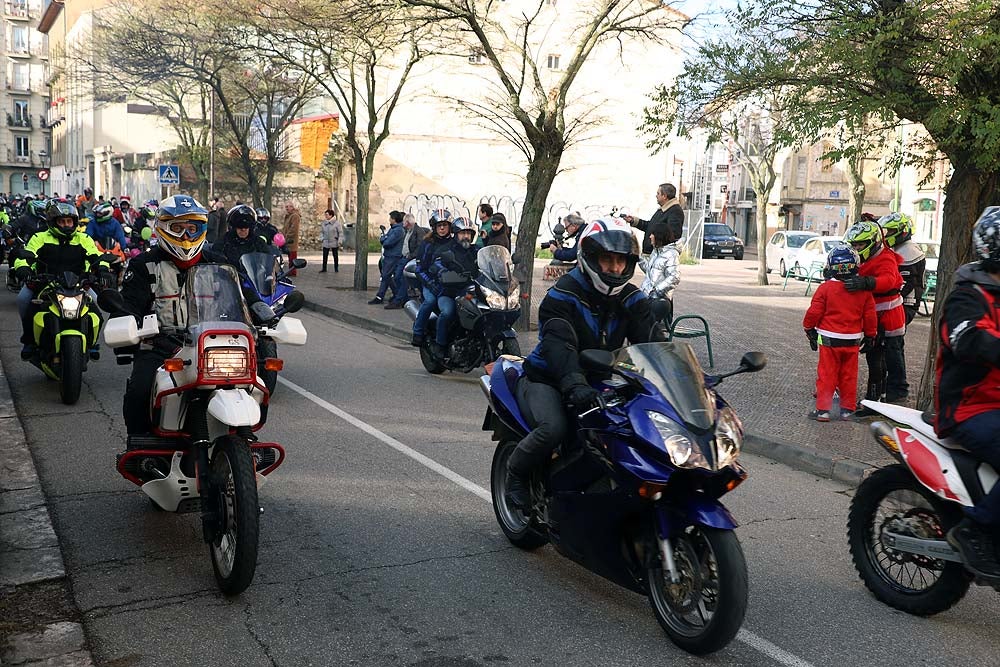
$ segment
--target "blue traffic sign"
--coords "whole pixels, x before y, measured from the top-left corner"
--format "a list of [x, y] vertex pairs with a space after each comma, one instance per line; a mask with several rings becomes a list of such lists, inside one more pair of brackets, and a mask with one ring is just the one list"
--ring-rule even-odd
[[159, 185], [179, 185], [179, 169], [177, 165], [159, 165]]

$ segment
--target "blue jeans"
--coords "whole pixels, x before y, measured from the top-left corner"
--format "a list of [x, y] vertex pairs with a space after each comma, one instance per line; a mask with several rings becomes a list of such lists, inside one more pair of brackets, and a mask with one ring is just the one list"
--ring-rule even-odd
[[437, 305], [437, 297], [426, 286], [422, 288], [423, 300], [413, 325], [413, 332], [414, 336], [424, 336], [427, 323], [432, 313]]
[[401, 304], [407, 302], [407, 289], [406, 280], [404, 276], [404, 270], [408, 260], [403, 257], [396, 265], [393, 277], [393, 284], [394, 296], [392, 301]]
[[448, 330], [452, 322], [456, 315], [456, 306], [455, 297], [451, 296], [441, 296], [437, 298], [437, 303], [439, 310], [439, 316], [437, 321], [436, 338], [437, 343], [442, 346], [446, 346], [448, 342]]
[[398, 256], [394, 257], [384, 257], [381, 275], [380, 285], [376, 296], [384, 299], [387, 291], [390, 287], [393, 289], [393, 299], [399, 299], [400, 297], [395, 279], [396, 266], [402, 262], [402, 258]]
[[[953, 437], [969, 450], [976, 459], [989, 463], [996, 471], [1000, 472], [1000, 418], [1000, 410], [994, 410], [977, 415], [958, 424], [953, 430]], [[1000, 483], [996, 483], [989, 493], [971, 508], [965, 508], [966, 515], [977, 523], [1000, 530]]]

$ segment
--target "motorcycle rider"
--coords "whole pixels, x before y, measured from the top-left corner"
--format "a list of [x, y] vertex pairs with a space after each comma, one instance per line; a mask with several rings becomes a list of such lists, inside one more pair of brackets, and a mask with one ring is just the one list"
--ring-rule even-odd
[[[31, 278], [35, 273], [58, 274], [70, 272], [80, 275], [90, 271], [97, 271], [102, 286], [109, 287], [115, 284], [115, 278], [91, 238], [77, 229], [79, 214], [72, 204], [54, 201], [47, 206], [46, 213], [47, 230], [34, 234], [25, 247], [26, 251], [33, 253], [35, 260], [31, 265], [26, 258], [18, 258], [14, 263], [14, 269], [18, 279], [23, 283]], [[22, 342], [21, 358], [27, 360], [36, 353], [32, 320], [39, 307], [32, 303], [41, 285], [33, 289], [25, 283], [17, 297], [17, 304], [22, 326]], [[89, 351], [92, 358], [100, 358], [97, 345]]]
[[447, 249], [452, 239], [451, 213], [445, 209], [437, 209], [431, 215], [429, 219], [432, 230], [427, 234], [416, 252], [417, 264], [416, 272], [421, 282], [423, 301], [413, 324], [411, 344], [417, 348], [423, 345], [426, 325], [437, 304], [437, 300], [441, 287], [437, 280], [435, 263], [440, 253]]
[[[940, 346], [936, 363], [935, 430], [939, 437], [953, 437], [976, 457], [1000, 472], [1000, 442], [996, 439], [1000, 428], [1000, 317], [997, 310], [1000, 306], [1000, 207], [994, 206], [985, 209], [974, 227], [972, 234], [974, 253], [978, 261], [964, 265], [955, 273], [955, 286], [945, 302], [940, 327]], [[968, 568], [981, 576], [1000, 578], [997, 544], [1000, 535], [1000, 483], [996, 485], [971, 508], [965, 508], [965, 518], [947, 533], [947, 540], [962, 556]]]
[[122, 226], [113, 216], [114, 210], [110, 203], [104, 202], [93, 206], [93, 219], [87, 224], [86, 234], [98, 243], [105, 244], [109, 238], [116, 240], [123, 251], [126, 246], [126, 239]]
[[[478, 273], [476, 258], [478, 247], [474, 243], [476, 231], [471, 223], [463, 217], [457, 217], [452, 224], [453, 237], [451, 243], [438, 256], [435, 262], [435, 275], [439, 276], [444, 271], [453, 271], [465, 275], [471, 281]], [[437, 324], [435, 341], [431, 343], [431, 350], [436, 356], [444, 358], [447, 352], [449, 328], [456, 315], [456, 307], [455, 298], [464, 292], [468, 283], [457, 286], [440, 286], [437, 302], [439, 313]]]
[[532, 471], [549, 459], [554, 449], [569, 435], [570, 421], [563, 405], [568, 404], [579, 410], [594, 403], [599, 393], [588, 382], [579, 364], [579, 352], [589, 349], [617, 350], [628, 340], [631, 344], [666, 340], [665, 332], [651, 312], [649, 300], [631, 281], [638, 258], [638, 244], [629, 226], [619, 218], [602, 218], [586, 225], [580, 236], [579, 264], [565, 275], [548, 291], [539, 308], [539, 343], [524, 362], [525, 376], [516, 385], [517, 400], [533, 430], [521, 441], [509, 459], [506, 484], [508, 503], [526, 509], [530, 502], [529, 478]]
[[228, 263], [239, 269], [242, 255], [253, 252], [271, 253], [271, 247], [267, 239], [257, 233], [257, 217], [253, 208], [244, 204], [240, 204], [231, 208], [226, 215], [229, 229], [219, 242], [213, 244], [212, 249], [217, 253], [223, 255]]
[[[910, 217], [902, 213], [891, 213], [879, 219], [878, 224], [882, 227], [886, 244], [902, 258], [899, 269], [904, 282], [899, 294], [903, 299], [903, 305], [907, 327], [917, 314], [925, 286], [924, 279], [926, 259], [924, 254], [912, 239], [914, 224]], [[891, 378], [888, 383], [893, 384]], [[905, 376], [902, 381], [905, 385]]]
[[259, 234], [265, 238], [269, 244], [273, 244], [274, 237], [279, 233], [279, 229], [271, 222], [271, 214], [267, 208], [257, 208], [255, 212], [257, 217], [257, 221], [258, 227], [255, 233]]
[[[869, 221], [860, 221], [851, 226], [846, 233], [843, 240], [857, 251], [862, 262], [858, 275], [845, 280], [844, 285], [848, 291], [868, 290], [873, 292], [878, 322], [878, 333], [875, 343], [866, 354], [868, 369], [868, 383], [865, 399], [879, 401], [884, 394], [887, 402], [904, 401], [908, 395], [902, 342], [906, 327], [906, 316], [900, 291], [904, 283], [898, 267], [901, 258], [883, 242], [882, 228], [877, 224]], [[874, 414], [871, 410], [864, 408], [856, 413], [860, 417]]]

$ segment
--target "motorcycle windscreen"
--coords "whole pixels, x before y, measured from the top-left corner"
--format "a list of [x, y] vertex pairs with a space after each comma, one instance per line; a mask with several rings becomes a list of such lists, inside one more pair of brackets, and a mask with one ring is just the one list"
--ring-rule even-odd
[[249, 326], [251, 321], [247, 307], [243, 298], [238, 275], [233, 267], [227, 265], [199, 264], [189, 269], [186, 284], [186, 298], [188, 309], [188, 327], [204, 323], [234, 322]]
[[705, 386], [704, 374], [690, 346], [685, 343], [653, 342], [632, 345], [620, 349], [616, 354], [615, 365], [623, 370], [638, 374], [655, 386], [676, 411], [688, 427], [703, 432], [713, 428], [715, 421], [715, 402]]
[[495, 245], [481, 248], [476, 255], [477, 263], [480, 274], [479, 279], [485, 287], [496, 291], [503, 295], [509, 295], [515, 293], [519, 287], [518, 283], [513, 277], [513, 265], [510, 253], [504, 246]]
[[249, 279], [260, 296], [265, 297], [273, 295], [276, 283], [277, 263], [275, 256], [270, 253], [255, 252], [242, 255], [240, 259], [241, 264]]

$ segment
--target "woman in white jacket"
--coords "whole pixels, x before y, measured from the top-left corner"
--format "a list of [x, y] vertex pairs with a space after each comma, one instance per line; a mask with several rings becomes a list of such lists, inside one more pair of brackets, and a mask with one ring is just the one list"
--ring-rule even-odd
[[652, 300], [652, 309], [655, 317], [663, 322], [669, 328], [673, 320], [673, 308], [672, 297], [674, 290], [680, 281], [679, 264], [679, 250], [676, 243], [677, 239], [673, 238], [666, 223], [657, 223], [649, 227], [649, 233], [653, 248], [652, 252], [640, 262], [640, 267], [646, 274], [640, 289]]

